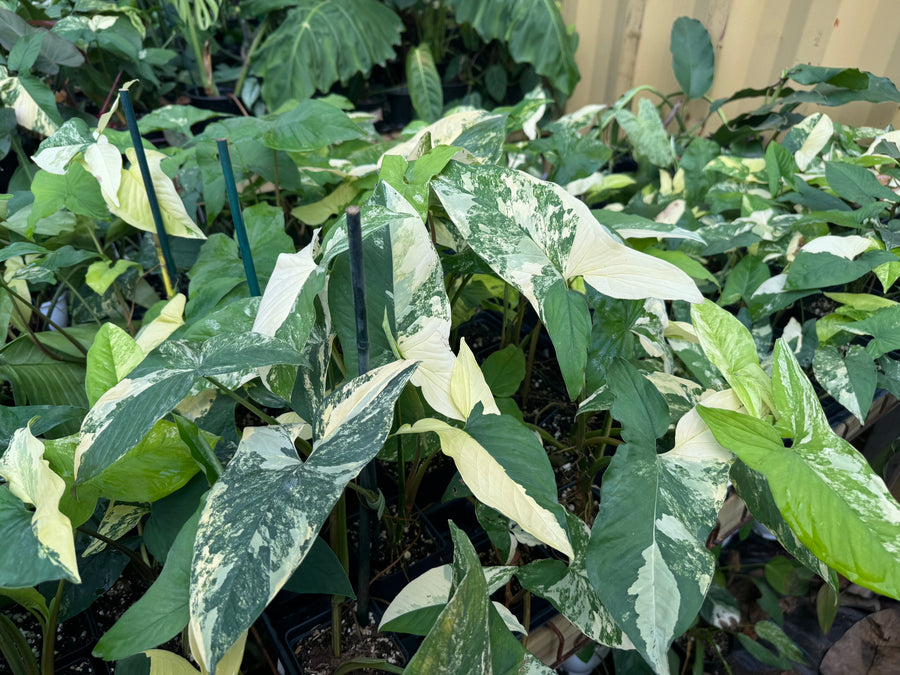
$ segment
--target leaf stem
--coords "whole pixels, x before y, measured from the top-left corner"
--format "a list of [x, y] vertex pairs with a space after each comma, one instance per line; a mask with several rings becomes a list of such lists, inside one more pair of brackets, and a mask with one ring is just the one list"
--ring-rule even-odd
[[28, 299], [21, 296], [8, 284], [4, 278], [0, 274], [0, 286], [10, 294], [12, 298], [24, 304], [37, 314], [74, 346], [86, 357], [88, 351], [83, 345], [74, 338], [62, 327], [55, 322]]
[[108, 545], [127, 556], [136, 566], [140, 570], [142, 575], [149, 581], [154, 581], [156, 576], [148, 563], [139, 554], [118, 542], [100, 533], [80, 525], [77, 530]]
[[227, 396], [231, 398], [254, 414], [260, 419], [268, 424], [278, 426], [280, 422], [260, 409], [248, 400], [241, 396], [231, 389], [211, 376], [204, 376], [205, 379]]
[[49, 607], [50, 613], [46, 627], [44, 631], [41, 658], [41, 671], [42, 675], [54, 675], [55, 670], [54, 665], [54, 647], [58, 615], [65, 583], [61, 578], [58, 584], [57, 592]]

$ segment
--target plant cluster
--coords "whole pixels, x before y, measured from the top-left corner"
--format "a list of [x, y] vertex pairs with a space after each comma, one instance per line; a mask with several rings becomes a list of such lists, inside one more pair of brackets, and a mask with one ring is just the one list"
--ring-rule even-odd
[[[60, 116], [26, 71], [57, 58], [50, 32], [25, 31], [8, 53], [3, 115], [43, 137], [1, 203], [0, 373], [9, 405], [0, 409], [0, 532], [0, 593], [32, 612], [46, 633], [42, 669], [50, 673], [56, 622], [85, 609], [131, 563], [153, 583], [93, 648], [109, 662], [144, 657], [175, 672], [197, 672], [184, 658], [158, 647], [180, 633], [204, 672], [237, 673], [251, 627], [282, 589], [364, 599], [369, 587], [349, 580], [348, 508], [407, 523], [415, 516], [429, 468], [446, 461], [446, 497], [472, 503], [498, 564], [485, 564], [468, 533], [450, 521], [453, 556], [406, 584], [381, 618], [382, 629], [425, 636], [403, 673], [549, 673], [514, 634], [528, 632], [530, 598], [543, 598], [592, 640], [668, 674], [679, 659], [699, 669], [716, 630], [731, 630], [760, 658], [785, 667], [804, 658], [773, 617], [752, 627], [774, 652], [744, 634], [709, 537], [730, 488], [797, 562], [774, 563], [769, 575], [784, 593], [820, 576], [820, 620], [835, 616], [839, 575], [881, 594], [900, 599], [900, 507], [868, 460], [833, 432], [820, 400], [826, 393], [863, 422], [879, 387], [900, 396], [900, 309], [894, 285], [900, 275], [900, 132], [843, 126], [823, 112], [799, 113], [799, 105], [835, 106], [851, 101], [900, 101], [891, 82], [856, 69], [797, 66], [772, 86], [709, 102], [708, 116], [689, 129], [683, 102], [704, 98], [713, 80], [713, 46], [699, 21], [678, 19], [672, 33], [673, 68], [682, 91], [668, 95], [640, 86], [610, 106], [594, 105], [545, 122], [552, 97], [538, 86], [515, 105], [491, 110], [461, 105], [390, 140], [375, 133], [372, 116], [343, 109], [339, 98], [308, 99], [327, 84], [266, 71], [262, 94], [278, 114], [223, 116], [187, 106], [164, 106], [139, 120], [141, 133], [165, 131], [174, 144], [161, 150], [144, 142], [165, 236], [160, 237], [130, 137], [117, 128], [118, 98], [98, 120]], [[315, 3], [248, 0], [241, 11], [288, 11], [258, 47], [265, 68], [290, 67], [277, 36]], [[15, 624], [0, 616], [0, 648], [18, 673], [41, 672]], [[468, 26], [499, 26], [503, 3], [446, 2]], [[216, 22], [212, 3], [174, 6], [184, 24]], [[227, 221], [226, 189], [235, 180], [247, 241]], [[362, 279], [346, 215], [348, 205], [360, 208]], [[756, 110], [727, 120], [724, 105], [753, 96], [765, 99]], [[88, 26], [110, 3], [78, 2], [72, 17]], [[167, 238], [178, 274], [158, 279]], [[556, 471], [575, 481], [570, 502], [561, 505]], [[230, 175], [223, 176], [215, 142], [230, 142]], [[385, 52], [393, 47], [374, 22], [365, 33]], [[250, 257], [263, 294], [254, 297], [243, 264]], [[511, 57], [529, 62], [525, 48], [506, 32]], [[390, 482], [397, 496], [394, 512], [384, 512]], [[710, 137], [703, 135], [713, 115], [725, 123]], [[369, 467], [381, 474], [374, 484], [356, 478]], [[685, 634], [695, 651], [672, 647]]]

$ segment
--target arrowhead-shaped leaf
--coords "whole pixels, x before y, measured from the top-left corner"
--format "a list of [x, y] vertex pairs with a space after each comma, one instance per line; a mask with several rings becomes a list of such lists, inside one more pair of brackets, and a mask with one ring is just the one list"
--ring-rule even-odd
[[718, 441], [733, 451], [751, 468], [765, 475], [778, 508], [801, 542], [823, 562], [856, 583], [892, 597], [900, 597], [900, 507], [862, 455], [832, 431], [811, 385], [788, 347], [780, 340], [776, 345], [773, 375], [773, 393], [779, 421], [792, 433], [793, 442], [790, 448], [785, 448], [778, 431], [765, 422], [727, 411], [701, 410], [702, 416], [712, 429]]
[[689, 277], [668, 263], [633, 250], [615, 239], [611, 233], [595, 219], [586, 205], [557, 185], [539, 180], [525, 173], [494, 166], [468, 166], [453, 162], [431, 185], [462, 237], [496, 273], [522, 293], [536, 310], [555, 341], [557, 353], [570, 396], [576, 395], [581, 389], [590, 329], [587, 306], [568, 296], [568, 283], [580, 275], [588, 285], [607, 296], [633, 299], [651, 297], [699, 302], [702, 298]]
[[346, 486], [379, 451], [391, 426], [393, 405], [415, 367], [396, 362], [376, 369], [347, 383], [328, 397], [320, 408], [312, 454], [304, 463], [299, 459], [288, 432], [279, 427], [247, 428], [235, 456], [212, 488], [198, 528], [191, 573], [191, 627], [199, 638], [198, 651], [203, 663], [217, 663], [242, 632], [246, 631], [289, 578], [311, 547], [323, 523]]
[[[74, 583], [81, 583], [75, 551], [73, 531], [70, 520], [59, 511], [59, 503], [65, 489], [65, 481], [52, 471], [43, 456], [44, 450], [42, 443], [32, 435], [28, 426], [16, 431], [6, 451], [0, 458], [0, 474], [6, 481], [7, 485], [0, 487], [0, 508], [3, 512], [0, 522], [0, 533], [3, 543], [0, 570], [0, 586], [9, 587], [31, 586], [46, 580], [67, 579]], [[34, 510], [26, 509], [26, 505], [31, 506]]]

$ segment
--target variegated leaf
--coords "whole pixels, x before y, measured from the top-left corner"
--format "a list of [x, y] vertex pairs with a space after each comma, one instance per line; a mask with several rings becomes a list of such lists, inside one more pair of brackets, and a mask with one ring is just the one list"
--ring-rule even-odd
[[209, 338], [198, 345], [181, 341], [167, 342], [161, 347], [159, 360], [147, 360], [128, 377], [102, 395], [84, 419], [75, 459], [76, 484], [84, 483], [99, 474], [138, 443], [163, 416], [172, 410], [204, 376], [218, 376], [241, 367], [250, 368], [281, 363], [299, 364], [303, 357], [284, 341], [254, 333], [226, 334]]
[[541, 181], [523, 172], [493, 166], [472, 167], [453, 162], [432, 185], [446, 211], [465, 240], [499, 275], [523, 294], [538, 312], [557, 348], [557, 355], [570, 395], [574, 397], [581, 389], [590, 329], [590, 318], [583, 297], [568, 288], [568, 283], [581, 275], [588, 285], [607, 296], [630, 299], [653, 297], [699, 302], [703, 298], [689, 277], [669, 263], [635, 251], [619, 241], [595, 219], [585, 204], [555, 184]]
[[[378, 630], [406, 633], [425, 636], [430, 630], [444, 606], [449, 601], [452, 591], [452, 568], [449, 564], [432, 568], [413, 580], [400, 591], [385, 611]], [[512, 577], [517, 568], [510, 566], [482, 568], [486, 581], [488, 594], [492, 594], [508, 582]]]
[[[731, 456], [717, 444], [694, 410], [690, 412], [677, 424], [675, 448], [659, 456], [647, 433], [630, 433], [631, 441], [618, 449], [603, 478], [603, 500], [593, 526], [587, 557], [587, 572], [597, 595], [638, 651], [658, 673], [669, 673], [667, 652], [672, 640], [686, 630], [699, 611], [715, 571], [716, 559], [704, 546], [725, 498]], [[722, 393], [708, 403], [736, 408], [740, 404], [730, 392]], [[640, 395], [650, 398], [656, 393], [647, 382]], [[632, 426], [639, 424], [641, 414], [633, 413]]]
[[[0, 501], [5, 514], [0, 520], [0, 534], [4, 543], [2, 557], [12, 556], [0, 567], [0, 586], [9, 587], [31, 586], [45, 580], [66, 578], [74, 583], [81, 583], [75, 551], [73, 531], [70, 520], [59, 511], [59, 503], [65, 489], [65, 482], [50, 469], [48, 461], [43, 457], [44, 449], [42, 443], [32, 435], [29, 428], [25, 427], [16, 431], [6, 451], [0, 458], [0, 474], [8, 484], [0, 489]], [[34, 511], [27, 510], [23, 505], [34, 506]]]
[[813, 371], [819, 384], [842, 405], [846, 408], [864, 425], [868, 411], [872, 403], [877, 383], [877, 369], [872, 356], [861, 345], [851, 345], [843, 357], [835, 346], [825, 345], [817, 348], [813, 360]]
[[632, 644], [619, 627], [594, 590], [587, 573], [587, 555], [591, 529], [575, 515], [567, 512], [567, 522], [575, 555], [567, 567], [562, 561], [548, 559], [535, 561], [518, 569], [516, 574], [523, 587], [538, 596], [550, 601], [553, 606], [574, 625], [592, 640], [601, 644], [620, 649], [632, 649]]
[[80, 118], [74, 118], [67, 121], [50, 136], [42, 141], [32, 159], [37, 166], [44, 170], [57, 175], [64, 175], [69, 164], [74, 157], [95, 142], [84, 120]]
[[14, 109], [17, 124], [43, 136], [51, 136], [62, 123], [51, 91], [43, 81], [30, 74], [21, 74], [17, 77], [10, 77], [5, 67], [0, 66], [0, 99], [5, 107]]
[[[131, 165], [127, 170], [123, 169], [116, 196], [117, 203], [104, 191], [103, 196], [111, 213], [119, 217], [130, 225], [140, 230], [155, 233], [156, 229], [151, 213], [147, 193], [141, 176], [133, 148], [127, 148], [126, 154]], [[206, 237], [189, 216], [173, 182], [161, 169], [161, 163], [167, 155], [152, 151], [146, 151], [147, 160], [162, 215], [165, 231], [172, 236], [206, 239]]]
[[[801, 542], [823, 562], [856, 583], [891, 597], [900, 598], [900, 507], [864, 457], [847, 442], [832, 431], [813, 388], [787, 345], [780, 339], [775, 348], [773, 374], [773, 394], [780, 432], [765, 422], [745, 415], [715, 410], [701, 410], [701, 414], [712, 429], [718, 441], [733, 451], [751, 468], [765, 475], [778, 508]], [[790, 448], [785, 448], [781, 438], [783, 432], [793, 438]]]
[[419, 130], [412, 138], [391, 148], [385, 154], [398, 155], [408, 160], [414, 160], [440, 145], [452, 145], [466, 150], [475, 159], [480, 162], [491, 163], [500, 158], [506, 134], [505, 127], [506, 115], [496, 114], [481, 110], [465, 110], [445, 116], [430, 125]]
[[692, 307], [691, 314], [695, 330], [705, 354], [721, 373], [751, 414], [759, 418], [772, 407], [771, 382], [761, 367], [755, 343], [750, 333], [737, 318], [711, 301], [707, 300], [703, 303]]
[[87, 355], [85, 387], [90, 405], [94, 405], [101, 396], [125, 377], [142, 361], [145, 355], [132, 337], [121, 328], [111, 323], [105, 323], [97, 333]]
[[135, 336], [135, 340], [143, 353], [148, 354], [162, 343], [179, 328], [184, 325], [183, 315], [187, 297], [183, 293], [178, 293], [164, 305], [161, 311], [151, 322], [144, 324]]
[[451, 523], [450, 530], [454, 545], [454, 559], [451, 572], [451, 590], [450, 597], [421, 646], [408, 664], [405, 672], [441, 675], [456, 675], [460, 673], [478, 673], [482, 675], [513, 675], [525, 673], [548, 675], [553, 673], [525, 650], [512, 634], [495, 608], [489, 601], [488, 586], [476, 552], [464, 533]]
[[[116, 541], [133, 529], [149, 511], [149, 506], [145, 504], [120, 503], [111, 500], [97, 530], [98, 533], [111, 540]], [[98, 538], [89, 545], [81, 555], [86, 557], [100, 552], [106, 548], [106, 542]]]
[[300, 461], [287, 430], [279, 427], [247, 428], [237, 453], [211, 491], [199, 525], [194, 550], [191, 583], [191, 626], [198, 636], [198, 650], [202, 663], [216, 663], [238, 636], [252, 624], [307, 554], [322, 524], [346, 486], [379, 451], [390, 428], [394, 403], [415, 367], [395, 362], [352, 380], [330, 395], [320, 407], [312, 453], [304, 463]]
[[501, 512], [533, 536], [572, 558], [574, 554], [567, 534], [563, 509], [556, 500], [555, 480], [545, 451], [532, 433], [512, 417], [504, 415], [484, 415], [479, 403], [470, 416], [465, 429], [460, 429], [440, 420], [429, 418], [401, 428], [397, 433], [422, 433], [430, 431], [438, 434], [443, 452], [453, 459], [466, 485], [481, 502]]

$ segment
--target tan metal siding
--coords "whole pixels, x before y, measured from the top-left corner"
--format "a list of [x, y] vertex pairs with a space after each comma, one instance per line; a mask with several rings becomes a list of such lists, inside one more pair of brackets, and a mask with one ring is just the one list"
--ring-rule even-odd
[[[574, 24], [580, 36], [577, 58], [582, 77], [567, 107], [571, 110], [588, 103], [610, 103], [634, 86], [648, 83], [669, 94], [679, 89], [671, 70], [670, 27], [679, 16], [690, 16], [701, 21], [710, 33], [716, 54], [716, 75], [710, 95], [714, 100], [746, 87], [758, 88], [776, 82], [783, 71], [799, 63], [830, 66], [857, 67], [900, 83], [900, 0], [561, 0], [566, 23]], [[891, 123], [900, 127], [900, 107], [893, 104], [856, 103], [827, 111], [836, 120], [851, 124], [884, 127]], [[725, 111], [730, 117], [761, 103], [760, 98], [727, 106]], [[694, 103], [688, 111], [692, 118], [705, 113], [705, 104]]]

